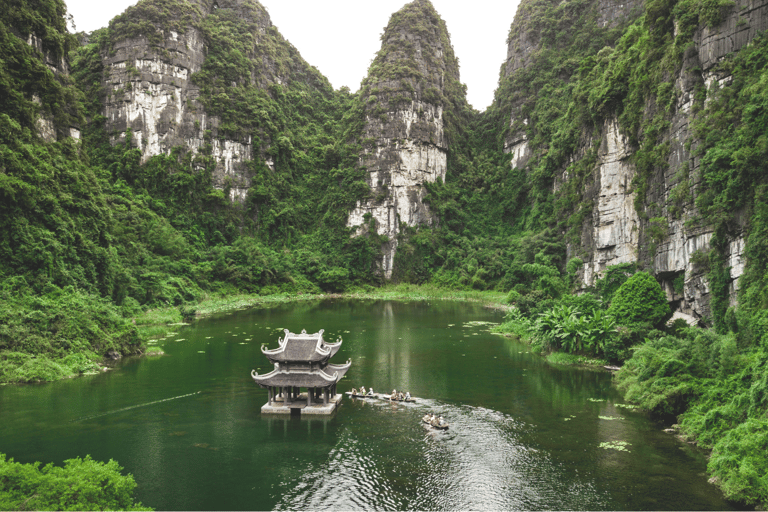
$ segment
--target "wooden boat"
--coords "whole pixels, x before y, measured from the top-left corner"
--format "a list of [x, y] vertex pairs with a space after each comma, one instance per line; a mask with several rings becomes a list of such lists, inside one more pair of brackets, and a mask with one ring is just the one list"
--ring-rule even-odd
[[368, 399], [380, 398], [380, 395], [376, 394], [368, 395], [352, 394], [352, 393], [348, 391], [349, 392], [345, 392], [345, 394], [353, 398]]
[[422, 422], [431, 427], [441, 430], [447, 430], [449, 427], [449, 423], [445, 422], [441, 424], [437, 424], [436, 421], [432, 421], [431, 417], [429, 415], [425, 415], [422, 419]]
[[392, 402], [403, 402], [414, 403], [417, 401], [413, 398], [405, 399], [393, 399], [392, 400], [391, 395], [381, 395], [379, 398], [382, 400], [384, 400]]

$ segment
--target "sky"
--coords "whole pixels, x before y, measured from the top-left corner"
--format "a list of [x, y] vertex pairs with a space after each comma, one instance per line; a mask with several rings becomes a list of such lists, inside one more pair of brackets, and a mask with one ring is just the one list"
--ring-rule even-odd
[[[392, 14], [406, 4], [408, 0], [259, 0], [267, 9], [274, 24], [285, 38], [298, 49], [304, 59], [327, 77], [336, 89], [346, 86], [353, 92], [358, 90], [370, 64], [381, 45], [380, 37]], [[459, 59], [461, 81], [467, 85], [468, 103], [481, 112], [492, 102], [495, 89], [498, 85], [499, 71], [506, 58], [506, 38], [520, 0], [432, 0], [432, 4], [446, 23], [456, 55]], [[77, 30], [89, 32], [108, 25], [110, 19], [121, 13], [137, 0], [65, 0]]]

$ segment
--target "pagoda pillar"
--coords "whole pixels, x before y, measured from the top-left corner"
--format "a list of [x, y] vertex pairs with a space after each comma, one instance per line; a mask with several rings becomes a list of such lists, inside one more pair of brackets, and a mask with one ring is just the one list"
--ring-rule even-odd
[[324, 388], [323, 391], [323, 401], [324, 405], [328, 405], [329, 399], [328, 392], [328, 388]]
[[313, 405], [313, 400], [314, 388], [308, 388], [307, 395], [307, 405], [309, 406]]

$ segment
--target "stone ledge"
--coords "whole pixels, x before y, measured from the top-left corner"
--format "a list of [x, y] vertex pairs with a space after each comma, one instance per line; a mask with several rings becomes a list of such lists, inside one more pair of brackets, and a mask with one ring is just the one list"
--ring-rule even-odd
[[283, 399], [279, 398], [275, 400], [271, 404], [268, 402], [262, 406], [261, 411], [264, 414], [283, 414], [285, 415], [296, 414], [305, 415], [330, 415], [337, 409], [341, 402], [342, 398], [342, 394], [337, 394], [333, 397], [329, 399], [328, 405], [319, 404], [307, 405], [306, 393], [302, 393], [298, 398], [287, 405], [283, 404]]

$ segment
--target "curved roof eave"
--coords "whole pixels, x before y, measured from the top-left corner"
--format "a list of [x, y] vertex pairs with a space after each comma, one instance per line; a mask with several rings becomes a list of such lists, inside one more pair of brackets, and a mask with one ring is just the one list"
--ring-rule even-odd
[[346, 373], [346, 369], [341, 370], [334, 370], [334, 374], [330, 375], [322, 370], [318, 370], [295, 372], [287, 372], [278, 370], [274, 370], [269, 373], [260, 376], [255, 370], [252, 370], [251, 375], [255, 383], [261, 386], [285, 386], [310, 387], [325, 387], [337, 383], [340, 378]]

